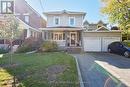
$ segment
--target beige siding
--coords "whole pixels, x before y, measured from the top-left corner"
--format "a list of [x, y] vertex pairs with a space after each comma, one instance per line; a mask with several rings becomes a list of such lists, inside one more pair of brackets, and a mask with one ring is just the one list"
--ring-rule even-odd
[[82, 27], [83, 21], [83, 15], [70, 15], [66, 14], [62, 14], [60, 15], [48, 15], [47, 18], [47, 27], [55, 27], [54, 20], [55, 17], [59, 17], [60, 19], [60, 25], [57, 26], [69, 26], [69, 17], [74, 17], [75, 19], [75, 26], [73, 27]]

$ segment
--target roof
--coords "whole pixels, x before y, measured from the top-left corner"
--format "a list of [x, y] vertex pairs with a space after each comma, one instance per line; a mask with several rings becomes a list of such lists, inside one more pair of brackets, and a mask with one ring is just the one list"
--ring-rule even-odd
[[107, 27], [103, 26], [101, 27], [100, 27], [94, 31], [110, 31]]
[[105, 23], [101, 20], [97, 23], [99, 24], [103, 24]]
[[85, 15], [87, 14], [84, 12], [77, 12], [71, 11], [63, 10], [61, 11], [56, 11], [48, 12], [44, 12], [45, 15], [54, 14], [74, 14], [77, 15], [75, 14], [79, 15], [78, 14], [86, 16]]
[[77, 27], [67, 26], [56, 26], [54, 27], [46, 27], [49, 28], [79, 28], [81, 27]]
[[121, 33], [123, 31], [119, 30], [112, 30], [108, 31], [83, 31], [86, 33]]
[[89, 23], [86, 19], [83, 24], [84, 25], [88, 25]]
[[58, 27], [60, 28], [40, 28], [41, 30], [54, 31], [67, 31], [80, 30], [84, 30], [81, 28], [62, 28]]
[[25, 29], [31, 29], [38, 32], [42, 32], [41, 31], [40, 29], [36, 29], [30, 26], [17, 17], [16, 17], [20, 24], [18, 25], [21, 27]]

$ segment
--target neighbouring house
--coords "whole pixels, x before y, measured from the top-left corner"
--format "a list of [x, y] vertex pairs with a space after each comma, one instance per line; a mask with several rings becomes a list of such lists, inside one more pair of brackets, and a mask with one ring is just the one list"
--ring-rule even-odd
[[[23, 29], [23, 33], [20, 38], [20, 40], [25, 40], [27, 38], [32, 37], [36, 39], [38, 39], [42, 38], [42, 33], [40, 29], [41, 28], [47, 27], [46, 26], [46, 22], [44, 18], [35, 10], [24, 0], [2, 0], [2, 2], [0, 2], [0, 6], [1, 4], [0, 9], [1, 9], [0, 12], [1, 10], [0, 15], [0, 21], [2, 21], [4, 19], [3, 14], [9, 14], [7, 13], [11, 10], [8, 6], [8, 3], [10, 6], [13, 2], [13, 6], [15, 7], [12, 7], [14, 12], [13, 13], [16, 17], [19, 22], [19, 26], [23, 26], [21, 28]], [[0, 42], [2, 44], [6, 41], [2, 40]], [[2, 6], [5, 6], [3, 9]], [[16, 42], [18, 42], [17, 40]]]
[[96, 24], [91, 24], [88, 22], [87, 21], [83, 22], [86, 14], [85, 12], [74, 12], [63, 10], [63, 11], [45, 12], [44, 13], [44, 14], [47, 18], [47, 26], [46, 28], [42, 28], [43, 34], [43, 40], [46, 41], [54, 41], [58, 43], [59, 48], [69, 51], [80, 51], [82, 50], [86, 52], [94, 51], [97, 52], [106, 52], [107, 50], [108, 44], [109, 44], [115, 41], [121, 41], [121, 31], [119, 30], [111, 30], [107, 28], [107, 24], [106, 24], [101, 21], [100, 21]]
[[107, 24], [105, 23], [101, 20], [97, 23], [90, 23], [86, 20], [83, 24], [84, 28], [88, 31], [92, 31], [99, 28], [103, 26], [106, 27], [107, 27]]
[[95, 51], [96, 52], [107, 52], [108, 45], [113, 42], [116, 41], [121, 41], [122, 39], [122, 35], [120, 30], [112, 30], [108, 28], [107, 29], [107, 24], [103, 22], [100, 20], [99, 22], [94, 24], [95, 23], [90, 23], [87, 21], [85, 21], [83, 27], [84, 25], [85, 30], [84, 28], [83, 35], [83, 50], [87, 52]]

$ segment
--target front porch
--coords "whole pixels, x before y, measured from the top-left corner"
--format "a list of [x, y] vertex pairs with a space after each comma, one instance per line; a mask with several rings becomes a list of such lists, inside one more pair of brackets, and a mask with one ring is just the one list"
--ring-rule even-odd
[[46, 41], [53, 41], [57, 42], [57, 43], [59, 47], [60, 48], [64, 49], [77, 48], [81, 48], [82, 46], [82, 37], [81, 39], [82, 31], [80, 30], [71, 30], [73, 31], [63, 30], [61, 29], [60, 31], [56, 30], [58, 31], [50, 30], [51, 31], [44, 30], [43, 33], [43, 40]]

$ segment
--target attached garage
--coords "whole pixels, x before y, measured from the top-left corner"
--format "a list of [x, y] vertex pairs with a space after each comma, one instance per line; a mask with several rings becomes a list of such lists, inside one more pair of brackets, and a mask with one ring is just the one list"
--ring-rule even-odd
[[107, 52], [108, 45], [113, 42], [117, 41], [121, 41], [121, 31], [116, 31], [118, 30], [114, 31], [89, 31], [83, 32], [83, 47], [84, 51], [89, 52]]

